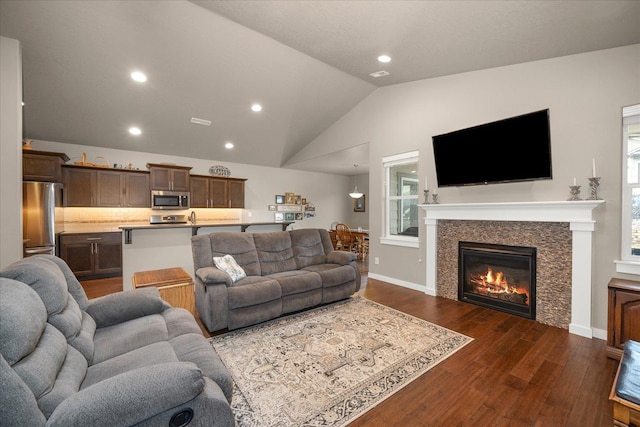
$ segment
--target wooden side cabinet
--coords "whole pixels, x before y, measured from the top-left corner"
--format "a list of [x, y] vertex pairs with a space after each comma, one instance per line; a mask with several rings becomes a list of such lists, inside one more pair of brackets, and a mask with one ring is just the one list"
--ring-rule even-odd
[[118, 276], [122, 273], [122, 237], [121, 232], [108, 232], [104, 233], [84, 233], [60, 234], [60, 256], [69, 266], [74, 273], [79, 278]]
[[22, 162], [23, 172], [23, 180], [28, 181], [55, 182], [62, 182], [62, 177], [61, 166], [70, 159], [66, 154], [62, 153], [48, 152], [29, 150], [23, 150]]
[[623, 350], [624, 343], [628, 340], [640, 341], [640, 282], [615, 278], [612, 278], [608, 285], [608, 316], [607, 339], [607, 356], [614, 359], [620, 360]]
[[192, 315], [197, 316], [195, 305], [194, 283], [191, 277], [183, 268], [178, 267], [164, 269], [136, 272], [132, 279], [134, 289], [136, 289], [153, 286], [158, 288], [161, 298], [170, 304], [171, 306], [184, 308], [190, 311]]

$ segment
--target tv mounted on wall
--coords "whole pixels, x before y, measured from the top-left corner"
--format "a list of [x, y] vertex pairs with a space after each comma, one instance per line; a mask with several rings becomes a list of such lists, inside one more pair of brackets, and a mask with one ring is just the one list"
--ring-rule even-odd
[[459, 186], [548, 179], [552, 179], [551, 146], [550, 139], [549, 110], [546, 109], [440, 135], [433, 136], [433, 146], [438, 187]]

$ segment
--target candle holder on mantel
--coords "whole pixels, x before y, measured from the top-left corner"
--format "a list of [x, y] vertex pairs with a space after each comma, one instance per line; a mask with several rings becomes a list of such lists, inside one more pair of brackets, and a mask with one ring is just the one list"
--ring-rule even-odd
[[438, 195], [437, 193], [433, 193], [432, 196], [432, 204], [439, 204]]
[[581, 186], [577, 185], [571, 185], [573, 186], [569, 186], [570, 190], [570, 197], [566, 200], [571, 201], [576, 201], [583, 200], [579, 197], [580, 195], [580, 190]]
[[598, 189], [600, 185], [600, 181], [601, 177], [591, 177], [593, 178], [589, 178], [590, 195], [588, 199], [589, 200], [604, 200], [598, 196]]
[[429, 195], [429, 191], [430, 190], [426, 189], [424, 191], [423, 189], [424, 197], [424, 204], [429, 204], [428, 193]]

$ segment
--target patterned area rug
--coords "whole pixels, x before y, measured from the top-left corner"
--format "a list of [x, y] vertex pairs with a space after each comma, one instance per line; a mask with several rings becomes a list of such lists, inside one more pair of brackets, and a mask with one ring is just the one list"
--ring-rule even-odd
[[211, 338], [211, 343], [231, 372], [235, 384], [232, 405], [238, 426], [327, 426], [336, 427], [346, 425], [470, 342], [471, 338], [360, 297], [354, 297], [349, 300], [282, 318], [255, 326]]

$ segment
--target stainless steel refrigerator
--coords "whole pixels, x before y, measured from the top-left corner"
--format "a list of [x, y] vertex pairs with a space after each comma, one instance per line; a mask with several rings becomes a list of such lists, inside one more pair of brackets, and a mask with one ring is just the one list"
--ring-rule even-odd
[[56, 247], [56, 238], [58, 233], [62, 231], [61, 205], [62, 187], [61, 183], [35, 182], [25, 182], [23, 184], [23, 223], [24, 257], [39, 254], [57, 254]]

